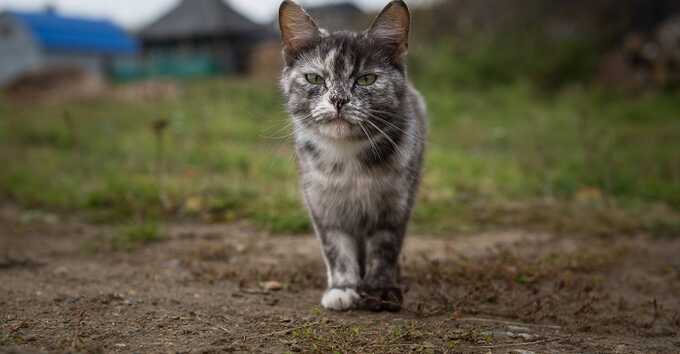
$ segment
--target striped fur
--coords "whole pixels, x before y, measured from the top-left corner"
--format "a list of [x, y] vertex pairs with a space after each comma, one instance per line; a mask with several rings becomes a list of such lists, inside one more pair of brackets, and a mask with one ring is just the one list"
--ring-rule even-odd
[[[281, 7], [280, 18], [286, 64], [282, 75], [281, 84], [293, 122], [302, 190], [317, 236], [320, 240], [327, 269], [328, 289], [322, 300], [322, 306], [335, 310], [344, 310], [360, 306], [375, 310], [399, 310], [402, 300], [399, 279], [398, 260], [420, 178], [426, 134], [426, 113], [423, 99], [408, 81], [404, 62], [410, 21], [407, 6], [401, 1], [392, 1], [369, 29], [362, 33], [341, 32], [331, 33], [318, 29], [313, 20], [294, 2], [285, 0]], [[360, 85], [357, 80], [367, 74], [378, 76], [375, 82], [367, 86]], [[323, 84], [314, 84], [307, 79], [308, 73], [323, 77]]]

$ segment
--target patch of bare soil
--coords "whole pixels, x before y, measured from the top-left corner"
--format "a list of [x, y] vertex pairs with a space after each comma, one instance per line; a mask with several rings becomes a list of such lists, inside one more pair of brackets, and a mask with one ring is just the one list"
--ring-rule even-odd
[[112, 229], [51, 218], [23, 218], [17, 209], [0, 209], [0, 353], [215, 353], [232, 352], [255, 353], [311, 352], [368, 353], [680, 353], [680, 239], [625, 238], [607, 239], [529, 234], [514, 232], [442, 238], [411, 236], [403, 257], [406, 292], [405, 310], [398, 314], [361, 312], [330, 313], [317, 306], [324, 286], [324, 271], [316, 239], [310, 236], [271, 236], [244, 225], [166, 225], [164, 240], [125, 253], [106, 248]]
[[50, 103], [57, 103], [77, 99], [83, 99], [92, 98], [104, 92], [107, 86], [100, 75], [80, 68], [66, 65], [34, 70], [24, 74], [10, 82], [5, 91], [8, 98], [14, 101], [35, 103], [36, 101]]

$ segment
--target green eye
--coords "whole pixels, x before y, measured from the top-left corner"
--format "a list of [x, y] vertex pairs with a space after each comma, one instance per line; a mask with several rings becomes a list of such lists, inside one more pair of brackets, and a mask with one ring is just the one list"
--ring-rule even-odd
[[319, 75], [315, 74], [306, 74], [305, 77], [307, 81], [311, 84], [316, 85], [323, 85], [325, 81], [324, 82], [324, 78]]
[[356, 83], [361, 86], [369, 86], [375, 83], [378, 77], [374, 74], [367, 74], [357, 79]]

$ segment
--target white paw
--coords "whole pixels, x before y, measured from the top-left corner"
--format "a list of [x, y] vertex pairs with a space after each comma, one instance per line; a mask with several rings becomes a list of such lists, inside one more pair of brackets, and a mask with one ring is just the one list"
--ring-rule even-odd
[[329, 310], [340, 311], [344, 311], [355, 307], [356, 303], [359, 301], [360, 297], [357, 292], [353, 289], [331, 289], [327, 290], [323, 296], [321, 301], [321, 305], [325, 308]]

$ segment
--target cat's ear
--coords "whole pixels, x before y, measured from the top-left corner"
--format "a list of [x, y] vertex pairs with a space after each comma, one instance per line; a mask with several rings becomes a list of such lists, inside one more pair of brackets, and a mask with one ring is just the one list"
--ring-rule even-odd
[[406, 54], [408, 49], [408, 41], [411, 19], [410, 12], [406, 3], [402, 0], [397, 0], [389, 3], [376, 18], [368, 31], [368, 34], [380, 41], [394, 48], [396, 57], [400, 57]]
[[290, 0], [286, 0], [282, 2], [279, 11], [279, 24], [283, 42], [285, 55], [291, 57], [298, 53], [302, 49], [320, 37], [321, 33], [318, 27], [314, 21], [304, 10], [301, 6]]

